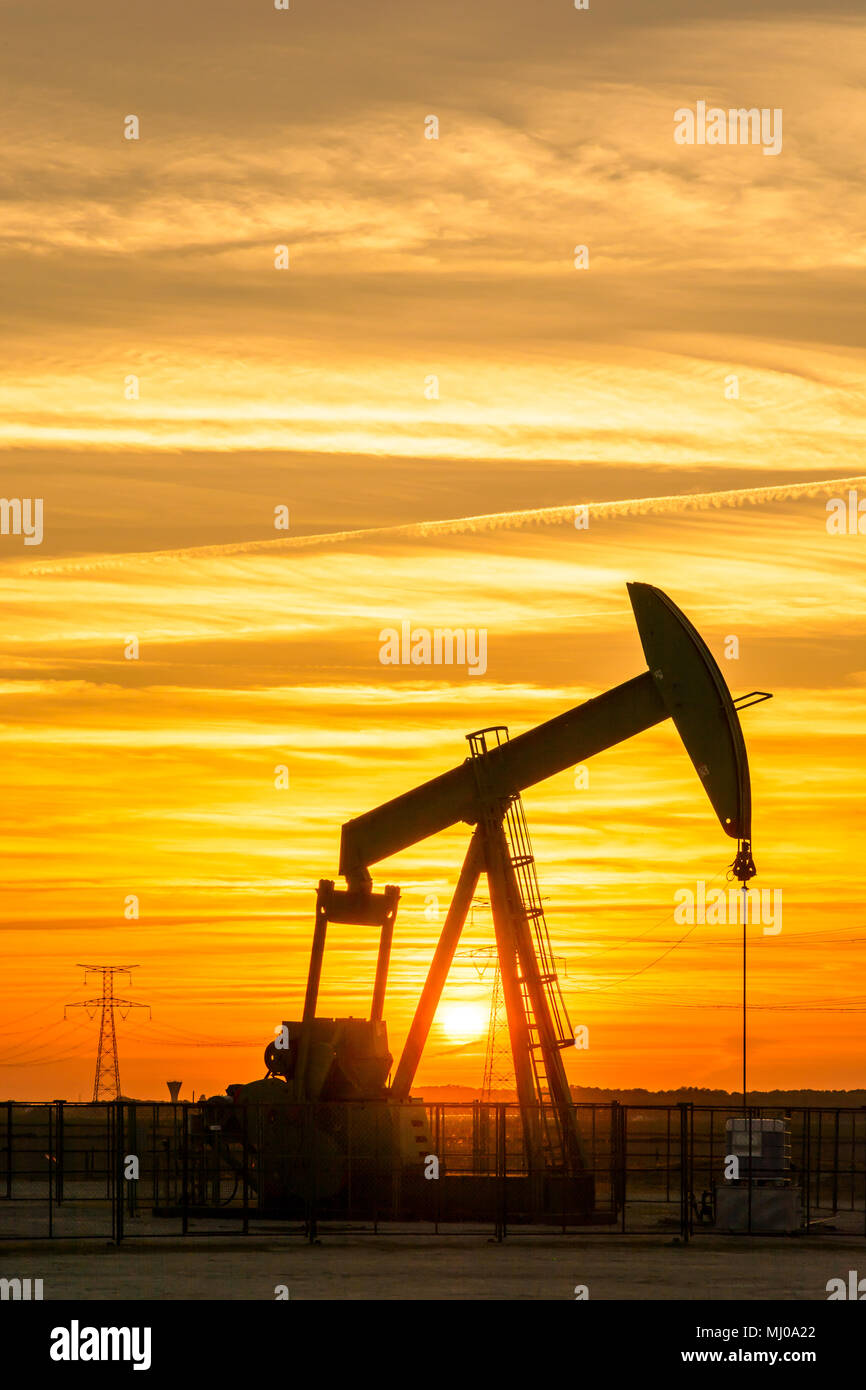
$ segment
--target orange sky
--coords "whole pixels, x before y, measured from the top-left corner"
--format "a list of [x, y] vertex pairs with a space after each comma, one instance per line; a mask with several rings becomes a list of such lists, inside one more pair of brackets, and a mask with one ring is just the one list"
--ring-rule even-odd
[[[2, 101], [16, 130], [4, 191], [0, 494], [45, 499], [42, 546], [0, 534], [0, 737], [6, 788], [0, 914], [0, 1096], [90, 1096], [97, 1027], [79, 1010], [64, 1024], [63, 1003], [84, 997], [76, 962], [139, 963], [131, 993], [154, 1009], [119, 1026], [123, 1091], [162, 1098], [170, 1076], [199, 1093], [263, 1074], [262, 1047], [301, 1006], [317, 879], [336, 876], [340, 823], [463, 759], [466, 731], [503, 721], [516, 733], [645, 669], [624, 583], [640, 579], [666, 590], [707, 639], [735, 695], [759, 687], [775, 697], [743, 717], [753, 776], [758, 885], [784, 891], [782, 933], [751, 932], [751, 1079], [754, 1086], [862, 1086], [865, 949], [862, 780], [866, 731], [866, 535], [828, 535], [826, 501], [854, 489], [866, 501], [862, 332], [862, 35], [853, 6], [728, 5], [720, 19], [682, 2], [570, 10], [565, 6], [300, 3], [286, 13], [220, 3], [124, 12], [95, 0], [50, 16], [10, 3]], [[587, 788], [565, 772], [524, 797], [571, 1020], [590, 1027], [590, 1050], [567, 1057], [571, 1080], [593, 1086], [739, 1085], [739, 931], [673, 924], [674, 891], [723, 874], [733, 852], [669, 723], [593, 760]], [[376, 869], [376, 882], [402, 886], [386, 1015], [397, 1055], [437, 936], [429, 897], [447, 907], [468, 834], [459, 826]], [[464, 960], [451, 977], [418, 1081], [480, 1084], [490, 981]], [[783, 153], [675, 145], [672, 112], [697, 100], [784, 109]], [[381, 665], [378, 632], [407, 619], [415, 626], [487, 629], [487, 673]], [[319, 1011], [366, 1013], [376, 946], [362, 929], [331, 929]], [[734, 491], [691, 509], [675, 503], [593, 510], [586, 532], [553, 507]], [[429, 531], [413, 523], [505, 512], [541, 514]], [[481, 905], [463, 946], [493, 939]], [[122, 139], [126, 113], [140, 115], [141, 140]], [[273, 530], [278, 506], [290, 507], [291, 531]], [[575, 244], [589, 245], [589, 269], [573, 268]], [[290, 247], [290, 269], [274, 269], [275, 245]], [[439, 115], [439, 140], [424, 140], [427, 114]], [[127, 895], [139, 896], [140, 919], [123, 918]]]

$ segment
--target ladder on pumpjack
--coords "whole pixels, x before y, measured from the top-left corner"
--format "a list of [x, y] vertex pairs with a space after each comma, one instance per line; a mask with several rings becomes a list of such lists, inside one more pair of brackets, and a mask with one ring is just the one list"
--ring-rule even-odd
[[[561, 1049], [574, 1046], [574, 1037], [560, 986], [542, 902], [530, 837], [521, 795], [517, 792], [506, 797], [490, 815], [504, 830], [516, 896], [510, 906], [512, 913], [520, 915], [530, 928], [534, 942], [540, 980], [548, 1006], [556, 1048]], [[548, 1171], [562, 1171], [567, 1167], [566, 1146], [562, 1120], [550, 1088], [544, 1056], [544, 1047], [525, 976], [519, 971], [520, 991], [529, 1040], [529, 1053], [539, 1110], [541, 1150]], [[467, 736], [482, 796], [490, 795], [483, 773], [484, 761], [490, 747], [497, 747], [509, 740], [507, 726], [493, 726]]]

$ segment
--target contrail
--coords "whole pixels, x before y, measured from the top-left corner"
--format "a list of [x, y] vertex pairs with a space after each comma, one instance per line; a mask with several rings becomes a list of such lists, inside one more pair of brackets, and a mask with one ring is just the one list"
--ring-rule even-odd
[[110, 555], [92, 559], [48, 562], [25, 566], [24, 573], [41, 574], [94, 571], [163, 560], [226, 557], [396, 539], [422, 539], [442, 536], [479, 534], [483, 532], [572, 523], [578, 507], [585, 507], [591, 520], [609, 520], [617, 517], [672, 514], [766, 504], [828, 495], [849, 487], [866, 486], [866, 474], [849, 477], [733, 490], [639, 498], [608, 502], [574, 503], [557, 506], [351, 530], [159, 551]]

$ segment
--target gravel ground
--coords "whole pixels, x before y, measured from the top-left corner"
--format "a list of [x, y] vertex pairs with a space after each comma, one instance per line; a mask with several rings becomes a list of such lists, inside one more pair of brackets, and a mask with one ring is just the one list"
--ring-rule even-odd
[[276, 1285], [286, 1285], [292, 1300], [573, 1300], [576, 1285], [587, 1285], [591, 1300], [827, 1300], [826, 1281], [866, 1264], [862, 1240], [772, 1238], [747, 1240], [703, 1234], [686, 1246], [673, 1244], [671, 1237], [513, 1235], [500, 1245], [476, 1234], [365, 1236], [324, 1233], [320, 1244], [312, 1246], [299, 1239], [209, 1237], [128, 1242], [118, 1248], [101, 1242], [4, 1243], [0, 1250], [0, 1276], [43, 1278], [45, 1300], [274, 1300]]

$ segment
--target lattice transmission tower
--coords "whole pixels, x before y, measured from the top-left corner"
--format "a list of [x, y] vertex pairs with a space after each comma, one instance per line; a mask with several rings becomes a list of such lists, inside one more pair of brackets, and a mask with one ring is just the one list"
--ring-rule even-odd
[[138, 966], [126, 967], [82, 964], [78, 967], [85, 971], [84, 982], [85, 986], [90, 976], [96, 974], [102, 976], [102, 992], [100, 996], [66, 1005], [64, 1009], [64, 1020], [68, 1009], [78, 1007], [85, 1008], [92, 1019], [100, 1009], [100, 1026], [93, 1094], [93, 1102], [103, 1099], [117, 1099], [121, 1096], [118, 1052], [114, 1012], [116, 1008], [124, 1020], [132, 1008], [147, 1008], [150, 1017], [150, 1005], [118, 997], [114, 992], [114, 975], [124, 973], [131, 981], [131, 971]]
[[[500, 972], [498, 949], [494, 946], [467, 949], [457, 954], [471, 960], [479, 977], [483, 979], [489, 969], [493, 969], [493, 977], [481, 1095], [482, 1102], [491, 1103], [494, 1091], [515, 1091], [516, 1082], [506, 1007]], [[474, 926], [474, 914], [476, 906], [489, 907], [489, 900], [474, 896], [470, 908], [470, 924]], [[567, 963], [564, 957], [556, 956], [553, 958], [563, 977], [567, 979]]]
[[[467, 948], [458, 954], [471, 960], [480, 979], [484, 979], [489, 970], [493, 970], [493, 978], [481, 1094], [482, 1101], [490, 1103], [492, 1090], [513, 1091], [516, 1084], [504, 996], [502, 989], [497, 946]], [[475, 926], [475, 908], [489, 908], [490, 904], [487, 898], [474, 896], [470, 906], [470, 928]]]
[[494, 961], [494, 971], [481, 1100], [490, 1104], [494, 1090], [514, 1090], [516, 1082], [511, 1051], [507, 1017], [499, 967], [498, 958]]

